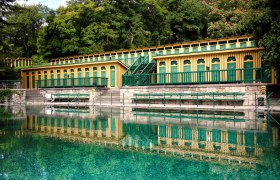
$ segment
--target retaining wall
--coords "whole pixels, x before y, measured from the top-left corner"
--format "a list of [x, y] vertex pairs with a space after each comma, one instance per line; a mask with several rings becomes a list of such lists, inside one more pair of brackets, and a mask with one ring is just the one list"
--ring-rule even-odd
[[[133, 94], [138, 93], [194, 93], [199, 92], [203, 93], [210, 92], [208, 93], [215, 92], [236, 92], [245, 93], [243, 104], [243, 106], [253, 106], [258, 105], [258, 103], [257, 99], [260, 98], [264, 98], [264, 104], [262, 105], [265, 105], [266, 99], [266, 95], [262, 93], [262, 86], [264, 86], [267, 84], [260, 83], [258, 84], [217, 84], [195, 85], [176, 85], [148, 86], [144, 86], [122, 87], [120, 91], [120, 101], [123, 102], [123, 100], [125, 105], [132, 104], [133, 102], [132, 103]], [[232, 104], [227, 104], [229, 105], [233, 105], [233, 101]]]

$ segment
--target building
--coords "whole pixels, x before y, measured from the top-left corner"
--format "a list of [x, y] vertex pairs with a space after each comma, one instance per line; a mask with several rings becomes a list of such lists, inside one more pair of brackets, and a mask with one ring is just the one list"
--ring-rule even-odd
[[19, 68], [28, 67], [32, 65], [32, 59], [30, 58], [19, 57], [17, 58], [13, 58], [15, 59], [9, 58], [3, 59], [2, 61], [7, 64], [9, 65], [7, 66], [13, 67], [17, 69]]
[[277, 83], [274, 69], [269, 77], [263, 72], [268, 68], [264, 66], [261, 59], [261, 53], [263, 49], [256, 47], [254, 39], [249, 36], [242, 36], [240, 37], [235, 37], [207, 40], [195, 41], [176, 44], [129, 50], [124, 50], [85, 55], [58, 58], [52, 59], [49, 65], [41, 66], [35, 66], [22, 69], [23, 86], [28, 89], [33, 88], [48, 88], [89, 87], [104, 86], [109, 87], [157, 85], [168, 84], [174, 85], [179, 84], [238, 83]]

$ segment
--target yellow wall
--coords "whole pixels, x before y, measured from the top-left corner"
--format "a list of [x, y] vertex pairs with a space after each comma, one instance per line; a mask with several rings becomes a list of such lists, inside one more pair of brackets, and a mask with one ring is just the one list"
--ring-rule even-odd
[[106, 87], [111, 87], [110, 70], [110, 66], [115, 66], [115, 87], [121, 87], [122, 83], [122, 81], [121, 83], [122, 75], [126, 70], [126, 68], [117, 61], [112, 61], [108, 62], [98, 62], [89, 64], [76, 64], [60, 66], [51, 66], [47, 67], [35, 68], [23, 69], [22, 71], [23, 87], [27, 89], [27, 76], [29, 76], [29, 88], [32, 88], [32, 76], [36, 77], [35, 78], [36, 83], [35, 84], [35, 88], [37, 88], [37, 81], [39, 76], [41, 75], [41, 80], [44, 79], [44, 75], [46, 74], [47, 75], [47, 79], [51, 79], [51, 75], [53, 71], [54, 79], [57, 79], [58, 69], [60, 72], [60, 79], [64, 79], [64, 72], [66, 69], [68, 77], [70, 77], [72, 68], [74, 71], [74, 78], [78, 78], [78, 69], [80, 68], [82, 72], [82, 77], [85, 77], [86, 68], [90, 69], [89, 70], [90, 77], [93, 77], [93, 68], [97, 68], [97, 77], [101, 77], [101, 67], [105, 67], [106, 69], [106, 76], [108, 79], [108, 86]]
[[32, 59], [30, 58], [18, 58], [14, 59], [6, 58], [8, 59], [3, 59], [3, 61], [8, 64], [9, 64], [10, 67], [20, 68], [23, 67], [27, 67], [32, 65]]
[[170, 73], [171, 71], [171, 61], [177, 61], [178, 65], [178, 72], [183, 72], [184, 66], [184, 60], [190, 60], [191, 64], [191, 71], [197, 71], [197, 64], [198, 66], [197, 60], [200, 59], [204, 59], [205, 61], [205, 67], [209, 67], [210, 71], [212, 67], [212, 59], [215, 58], [219, 58], [220, 62], [220, 68], [226, 70], [227, 68], [228, 61], [228, 57], [235, 57], [236, 59], [236, 68], [244, 68], [244, 57], [247, 55], [251, 55], [253, 56], [253, 60], [254, 68], [260, 68], [261, 66], [261, 53], [260, 55], [261, 50], [256, 48], [256, 49], [245, 50], [239, 51], [234, 51], [211, 53], [200, 53], [184, 55], [171, 56], [167, 56], [155, 58], [156, 61], [157, 59], [157, 72], [161, 72], [159, 70], [159, 63], [161, 62], [165, 62], [166, 64], [166, 73]]
[[239, 37], [222, 38], [211, 40], [203, 40], [197, 41], [185, 42], [178, 44], [170, 44], [152, 47], [141, 48], [135, 49], [106, 52], [101, 53], [84, 55], [65, 57], [61, 57], [56, 59], [52, 59], [51, 62], [52, 65], [60, 65], [68, 63], [68, 64], [73, 63], [80, 63], [95, 62], [115, 60], [120, 60], [129, 67], [139, 56], [143, 56], [148, 52], [150, 59], [157, 54], [157, 55], [162, 54], [162, 55], [177, 54], [188, 53], [201, 52], [199, 53], [206, 52], [210, 52], [228, 49], [232, 50], [236, 49], [245, 48], [250, 48], [255, 47], [255, 41], [252, 37], [248, 36], [241, 36]]

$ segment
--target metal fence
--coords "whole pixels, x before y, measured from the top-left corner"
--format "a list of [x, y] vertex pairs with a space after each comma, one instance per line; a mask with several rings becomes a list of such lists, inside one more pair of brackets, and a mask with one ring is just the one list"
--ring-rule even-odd
[[122, 75], [122, 81], [124, 87], [126, 85], [131, 86], [167, 85], [191, 84], [215, 83], [240, 83], [242, 82], [247, 83], [266, 82], [270, 82], [270, 79], [264, 74], [264, 70], [260, 68], [243, 68], [245, 69], [223, 70], [208, 70], [204, 71], [182, 72], [167, 73], [147, 74], [140, 74]]
[[37, 80], [37, 87], [40, 88], [61, 88], [80, 87], [107, 87], [108, 79], [109, 78], [101, 77], [83, 77], [79, 78], [55, 79], [47, 79]]
[[22, 87], [22, 80], [1, 80], [0, 83], [0, 89], [21, 89]]

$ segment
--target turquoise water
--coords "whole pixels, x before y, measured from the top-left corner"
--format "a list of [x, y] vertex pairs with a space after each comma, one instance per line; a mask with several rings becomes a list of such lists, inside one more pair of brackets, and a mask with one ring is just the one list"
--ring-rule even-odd
[[[150, 110], [143, 114], [141, 109], [98, 109], [85, 108], [81, 109], [61, 108], [36, 108], [28, 107], [19, 110], [5, 109], [0, 110], [1, 125], [0, 144], [0, 179], [279, 179], [280, 154], [277, 123], [264, 123], [270, 115], [257, 114], [250, 117], [250, 113], [199, 112], [191, 111], [182, 112]], [[231, 157], [231, 163], [227, 158]], [[220, 120], [223, 116], [225, 121]]]

